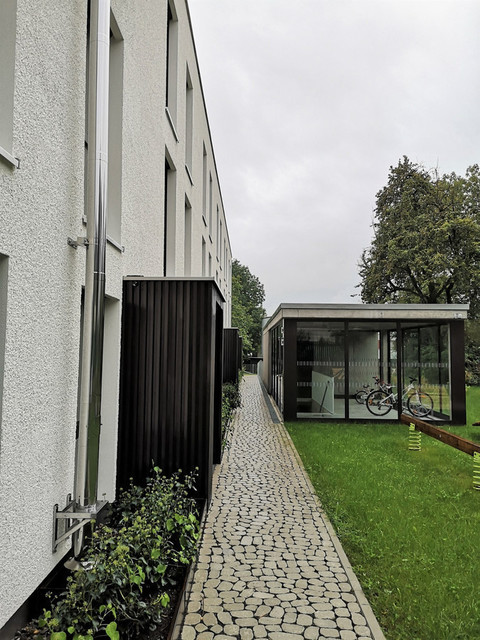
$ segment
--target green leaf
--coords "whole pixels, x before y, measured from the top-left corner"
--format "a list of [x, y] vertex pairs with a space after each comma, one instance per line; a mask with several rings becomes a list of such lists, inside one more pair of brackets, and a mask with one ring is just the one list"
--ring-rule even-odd
[[163, 593], [161, 597], [160, 602], [163, 607], [167, 607], [170, 601], [170, 598], [168, 594], [167, 593]]
[[63, 632], [55, 632], [51, 634], [50, 639], [51, 640], [66, 640], [67, 637], [65, 632], [61, 631]]
[[166, 521], [166, 525], [167, 531], [172, 531], [174, 527], [174, 523], [172, 519], [171, 518]]
[[117, 623], [115, 622], [110, 622], [107, 626], [105, 630], [106, 633], [108, 637], [112, 640], [119, 640], [120, 636], [119, 632], [117, 630]]

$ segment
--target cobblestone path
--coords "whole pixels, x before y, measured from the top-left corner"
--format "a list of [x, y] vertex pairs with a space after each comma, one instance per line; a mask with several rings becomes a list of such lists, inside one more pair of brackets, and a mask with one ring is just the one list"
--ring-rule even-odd
[[326, 520], [284, 426], [272, 422], [257, 376], [246, 376], [241, 383], [243, 403], [235, 418], [232, 439], [221, 464], [207, 518], [199, 557], [180, 635], [182, 640], [241, 639], [266, 638], [270, 640], [314, 640], [324, 638], [338, 638], [344, 640], [384, 639], [383, 635], [330, 525]]

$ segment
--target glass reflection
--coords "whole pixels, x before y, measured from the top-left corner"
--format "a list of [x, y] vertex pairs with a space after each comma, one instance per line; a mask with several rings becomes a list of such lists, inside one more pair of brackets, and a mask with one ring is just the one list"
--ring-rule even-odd
[[[297, 418], [344, 418], [366, 420], [396, 420], [399, 416], [399, 409], [408, 412], [407, 404], [412, 387], [408, 388], [412, 377], [415, 389], [424, 394], [433, 408], [422, 418], [435, 421], [448, 420], [451, 415], [449, 353], [449, 328], [447, 324], [435, 324], [401, 323], [401, 335], [397, 334], [395, 322], [342, 322], [319, 320], [297, 322], [297, 399]], [[278, 326], [275, 333], [273, 342], [276, 346], [272, 355], [274, 378], [274, 395], [278, 403], [283, 405], [283, 336]], [[393, 396], [387, 411], [382, 404], [375, 412], [369, 411], [365, 399], [368, 392], [383, 389]], [[396, 395], [401, 390], [403, 397], [398, 403]], [[421, 407], [421, 398], [417, 395], [416, 403]]]
[[446, 419], [450, 417], [450, 390], [448, 354], [449, 350], [448, 327], [444, 325], [434, 325], [408, 328], [403, 331], [403, 384], [406, 388], [413, 377], [420, 389], [431, 396], [433, 403], [433, 414], [430, 419]]
[[345, 332], [343, 323], [315, 323], [299, 322], [297, 326], [297, 417], [345, 418]]

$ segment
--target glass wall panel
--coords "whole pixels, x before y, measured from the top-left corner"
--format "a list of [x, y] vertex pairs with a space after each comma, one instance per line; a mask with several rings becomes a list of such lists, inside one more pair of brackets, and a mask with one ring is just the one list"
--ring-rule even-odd
[[343, 322], [313, 322], [298, 322], [297, 327], [297, 417], [340, 418], [345, 418], [345, 331]]
[[409, 327], [403, 330], [403, 385], [405, 390], [411, 382], [418, 387], [425, 396], [426, 401], [433, 411], [425, 418], [437, 420], [447, 419], [451, 416], [450, 403], [449, 350], [449, 333], [447, 324], [426, 326]]
[[397, 331], [387, 331], [385, 336], [387, 344], [386, 355], [383, 361], [382, 368], [382, 374], [380, 377], [391, 385], [394, 389], [398, 386], [397, 363]]
[[441, 415], [445, 415], [447, 419], [451, 417], [451, 401], [450, 378], [450, 364], [449, 360], [450, 346], [450, 339], [449, 328], [446, 324], [439, 327], [439, 392], [439, 401], [438, 410]]
[[[401, 411], [429, 420], [449, 420], [451, 415], [450, 364], [450, 335], [448, 323], [444, 324], [418, 321], [401, 323], [401, 335], [397, 334], [397, 323], [389, 320], [351, 320], [347, 322], [320, 320], [297, 321], [296, 406], [298, 418], [334, 418], [397, 420]], [[283, 407], [283, 334], [280, 324], [272, 331], [272, 392], [279, 405]], [[356, 392], [373, 389], [381, 392], [383, 383], [388, 390], [377, 398], [378, 407], [368, 406]], [[414, 413], [425, 409], [419, 396], [408, 405], [410, 379], [431, 407], [427, 414]], [[396, 396], [401, 389], [404, 397], [399, 401]]]
[[354, 397], [357, 392], [366, 386], [371, 389], [374, 385], [374, 378], [379, 376], [379, 364], [381, 347], [380, 338], [380, 332], [376, 330], [371, 330], [364, 329], [349, 331], [349, 365], [350, 369], [349, 382], [349, 396]]
[[[392, 403], [377, 408], [371, 405], [371, 412], [365, 402], [367, 394], [372, 390], [380, 390], [381, 388], [376, 381], [385, 382], [396, 385], [397, 375], [396, 331], [392, 330], [395, 325], [391, 323], [375, 322], [365, 323], [349, 322], [348, 327], [349, 361], [349, 418], [354, 419], [380, 419], [393, 420], [398, 418], [398, 414]], [[382, 395], [376, 399], [383, 399]]]
[[271, 337], [270, 343], [271, 345], [271, 393], [278, 407], [283, 411], [283, 373], [284, 369], [283, 354], [284, 347], [283, 326], [279, 324], [270, 331]]

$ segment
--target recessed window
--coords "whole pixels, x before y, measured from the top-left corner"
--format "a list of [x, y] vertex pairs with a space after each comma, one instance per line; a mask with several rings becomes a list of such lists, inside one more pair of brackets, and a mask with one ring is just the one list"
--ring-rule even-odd
[[185, 163], [191, 180], [193, 176], [192, 164], [193, 154], [193, 87], [189, 71], [187, 66], [186, 73], [186, 111], [185, 134]]
[[209, 214], [208, 219], [210, 238], [213, 235], [212, 228], [213, 202], [212, 204], [213, 196], [213, 181], [211, 173], [210, 172], [209, 179], [209, 187], [208, 196], [209, 202], [208, 201]]
[[184, 231], [184, 276], [191, 276], [191, 262], [192, 240], [192, 209], [187, 199], [185, 199], [185, 208]]
[[121, 243], [122, 177], [122, 123], [123, 101], [123, 71], [124, 41], [113, 14], [111, 14], [110, 49], [109, 109], [108, 173], [108, 203], [107, 234], [110, 239], [117, 243]]
[[202, 213], [206, 223], [207, 217], [207, 174], [208, 176], [207, 169], [207, 154], [205, 144], [203, 146], [203, 158], [202, 181]]
[[169, 1], [167, 7], [167, 49], [166, 72], [166, 106], [173, 125], [176, 126], [177, 106], [177, 72], [178, 62], [178, 21], [176, 11], [173, 2]]
[[202, 277], [206, 277], [206, 242], [204, 238], [202, 236]]
[[14, 95], [15, 61], [16, 27], [17, 0], [1, 0], [0, 5], [0, 119], [0, 156], [11, 164], [18, 166], [18, 161], [12, 156], [13, 138], [13, 117]]
[[165, 189], [164, 193], [165, 197], [164, 204], [164, 276], [171, 276], [175, 275], [175, 253], [176, 231], [176, 170], [171, 160], [166, 157], [165, 166]]
[[[123, 75], [124, 41], [112, 11], [110, 17], [109, 82], [108, 137], [108, 164], [107, 217], [107, 239], [116, 246], [120, 246], [121, 240], [122, 181], [122, 125], [123, 103]], [[89, 131], [89, 89], [90, 45], [89, 22], [87, 32], [87, 64], [86, 97], [85, 140], [85, 180], [84, 184], [85, 208], [86, 216], [88, 211], [88, 151], [90, 142], [94, 144], [92, 137], [93, 133]]]

